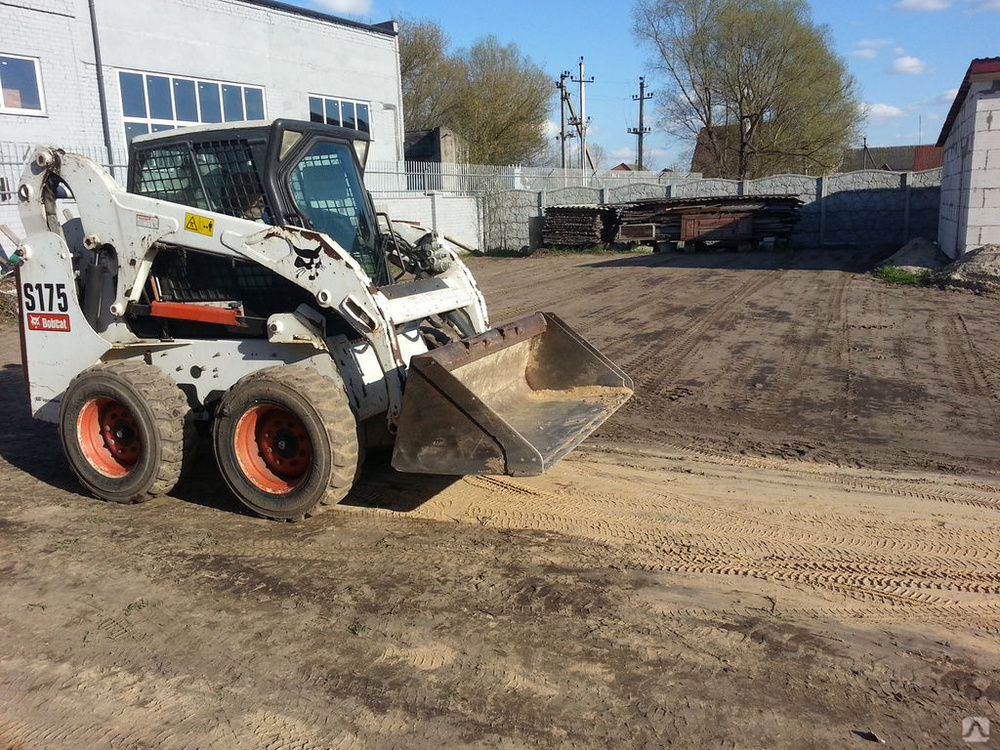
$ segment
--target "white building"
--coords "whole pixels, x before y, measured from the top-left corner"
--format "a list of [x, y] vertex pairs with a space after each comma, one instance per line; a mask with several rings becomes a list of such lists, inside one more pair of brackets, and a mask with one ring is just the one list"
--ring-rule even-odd
[[949, 257], [956, 258], [985, 244], [1000, 243], [1000, 58], [973, 59], [963, 80], [937, 142], [944, 149], [938, 240], [942, 249]]
[[105, 163], [123, 165], [130, 135], [198, 123], [271, 118], [319, 119], [368, 130], [372, 137], [370, 158], [384, 160], [403, 159], [402, 103], [396, 22], [368, 25], [269, 0], [20, 0], [0, 5], [0, 222], [18, 226], [14, 194], [26, 145], [46, 143], [81, 152]]

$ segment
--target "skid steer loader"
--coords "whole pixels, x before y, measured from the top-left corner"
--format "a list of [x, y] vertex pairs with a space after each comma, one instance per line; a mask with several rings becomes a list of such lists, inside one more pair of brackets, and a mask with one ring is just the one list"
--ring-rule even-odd
[[628, 399], [633, 387], [629, 377], [552, 313], [537, 313], [506, 325], [489, 327], [484, 299], [465, 263], [429, 236], [415, 243], [400, 243], [387, 216], [377, 215], [362, 182], [369, 137], [358, 131], [306, 122], [279, 120], [185, 128], [133, 140], [127, 191], [89, 159], [51, 147], [37, 147], [26, 166], [17, 194], [25, 236], [16, 249], [23, 360], [34, 417], [57, 423], [65, 456], [81, 483], [100, 499], [135, 503], [171, 491], [192, 451], [195, 422], [211, 423], [215, 463], [241, 505], [266, 518], [296, 520], [344, 498], [356, 478], [366, 445], [377, 441], [393, 445], [392, 466], [399, 471], [455, 475], [478, 473], [530, 475], [541, 473], [578, 444]]

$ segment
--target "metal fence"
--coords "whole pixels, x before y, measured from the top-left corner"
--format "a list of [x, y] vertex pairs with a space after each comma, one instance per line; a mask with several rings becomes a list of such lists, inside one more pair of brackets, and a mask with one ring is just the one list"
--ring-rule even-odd
[[[474, 196], [514, 190], [542, 191], [573, 187], [612, 188], [640, 183], [665, 185], [692, 178], [689, 174], [672, 172], [627, 172], [512, 166], [507, 167], [378, 160], [372, 159], [367, 163], [365, 184], [376, 198], [388, 198], [417, 193], [440, 192], [466, 196]], [[26, 159], [34, 148], [34, 144], [0, 141], [0, 203], [12, 201]], [[62, 146], [68, 151], [82, 154], [105, 166], [120, 183], [125, 181], [128, 153], [115, 153], [110, 165], [107, 151], [100, 147], [81, 148]]]
[[[0, 204], [8, 204], [16, 202], [16, 191], [27, 159], [38, 144], [22, 142], [0, 141]], [[73, 147], [64, 150], [83, 155], [99, 163], [111, 172], [115, 179], [123, 182], [126, 174], [127, 160], [127, 152], [113, 153], [110, 165], [107, 150], [102, 147], [79, 148]]]
[[377, 196], [389, 197], [408, 192], [444, 192], [460, 195], [481, 195], [514, 190], [543, 191], [574, 187], [612, 188], [640, 183], [665, 185], [692, 178], [688, 173], [660, 172], [597, 171], [548, 167], [498, 166], [428, 163], [421, 162], [369, 160], [366, 171], [366, 183], [370, 191]]

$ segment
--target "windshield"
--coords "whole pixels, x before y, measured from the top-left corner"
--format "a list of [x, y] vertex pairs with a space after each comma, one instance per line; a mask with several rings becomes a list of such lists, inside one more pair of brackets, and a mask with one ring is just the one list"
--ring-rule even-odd
[[293, 198], [302, 213], [316, 230], [328, 235], [354, 258], [376, 284], [385, 284], [388, 280], [388, 270], [379, 248], [376, 230], [365, 199], [366, 195], [353, 160], [353, 153], [349, 144], [323, 141], [319, 141], [312, 146], [291, 171], [289, 182]]

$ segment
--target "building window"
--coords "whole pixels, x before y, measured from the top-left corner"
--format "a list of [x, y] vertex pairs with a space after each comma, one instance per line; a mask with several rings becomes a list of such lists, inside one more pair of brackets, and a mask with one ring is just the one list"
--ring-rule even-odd
[[135, 136], [193, 124], [265, 119], [264, 94], [263, 88], [222, 82], [124, 71], [119, 71], [119, 79], [124, 125], [128, 141]]
[[0, 106], [0, 112], [24, 114], [43, 114], [44, 110], [39, 63], [38, 59], [0, 54]]
[[362, 102], [319, 96], [309, 96], [310, 121], [342, 126], [371, 134], [370, 113], [370, 105]]

